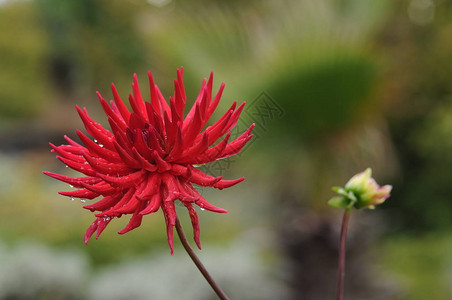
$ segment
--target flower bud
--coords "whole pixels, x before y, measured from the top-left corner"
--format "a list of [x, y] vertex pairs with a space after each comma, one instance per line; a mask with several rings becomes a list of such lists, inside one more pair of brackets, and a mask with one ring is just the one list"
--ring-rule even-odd
[[345, 184], [344, 188], [338, 187], [333, 188], [333, 190], [340, 195], [332, 198], [329, 202], [331, 206], [339, 208], [345, 208], [349, 209], [353, 207], [358, 209], [363, 208], [367, 208], [374, 209], [376, 205], [383, 203], [390, 195], [392, 189], [392, 185], [379, 186], [371, 176], [373, 171], [369, 168], [363, 172], [355, 175]]

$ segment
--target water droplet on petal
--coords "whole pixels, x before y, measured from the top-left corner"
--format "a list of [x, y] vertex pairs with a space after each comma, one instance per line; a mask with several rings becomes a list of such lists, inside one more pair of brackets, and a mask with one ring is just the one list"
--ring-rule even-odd
[[104, 147], [103, 144], [97, 144], [101, 147]]
[[97, 143], [97, 139], [94, 139], [94, 142]]
[[202, 208], [200, 208], [203, 212], [205, 209], [201, 207]]
[[72, 185], [68, 185], [71, 187], [69, 188], [74, 188], [74, 186]]
[[66, 168], [68, 168], [68, 165], [65, 165]]
[[73, 201], [76, 199], [73, 197], [71, 197], [70, 200]]

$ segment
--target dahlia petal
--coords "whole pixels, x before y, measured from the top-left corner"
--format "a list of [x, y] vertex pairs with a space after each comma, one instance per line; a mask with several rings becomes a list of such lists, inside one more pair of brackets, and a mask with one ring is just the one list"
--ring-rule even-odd
[[190, 203], [184, 203], [189, 212], [190, 217], [193, 229], [194, 240], [199, 250], [201, 250], [200, 233], [199, 219], [195, 209], [193, 207]]
[[136, 113], [142, 118], [147, 121], [146, 116], [144, 113], [146, 110], [144, 102], [139, 88], [138, 81], [136, 73], [133, 76], [133, 81], [134, 81], [132, 85], [134, 97], [134, 105], [131, 104], [134, 111]]
[[[148, 74], [150, 88], [151, 104], [154, 112], [155, 112], [159, 115], [161, 115], [162, 110], [156, 89], [156, 86], [151, 71], [149, 71]], [[149, 113], [149, 107], [148, 109], [148, 115]]]
[[253, 136], [254, 135], [250, 135], [250, 136], [241, 139], [237, 139], [227, 145], [223, 152], [222, 154], [221, 152], [220, 158], [223, 158], [231, 156], [236, 154], [242, 150], [242, 149], [246, 144]]
[[207, 91], [207, 89], [205, 86], [205, 91], [202, 98], [200, 99], [199, 106], [202, 122], [204, 126], [207, 121], [206, 116], [209, 103], [209, 95]]
[[84, 188], [84, 189], [77, 190], [73, 191], [65, 192], [66, 191], [60, 192], [58, 192], [60, 195], [77, 198], [88, 199], [93, 199], [99, 196], [99, 194]]
[[131, 218], [129, 222], [126, 226], [125, 228], [118, 232], [118, 234], [124, 234], [140, 226], [142, 221], [143, 215], [142, 215], [138, 213], [134, 213]]
[[129, 122], [129, 128], [134, 129], [141, 129], [145, 128], [145, 123], [146, 125], [148, 121], [145, 119], [140, 115], [134, 112], [134, 113], [131, 114]]
[[69, 138], [67, 135], [64, 135], [65, 140], [72, 146], [78, 147], [82, 147], [83, 146], [78, 143]]
[[155, 172], [158, 168], [157, 165], [152, 164], [148, 162], [148, 160], [141, 155], [136, 149], [137, 148], [132, 148], [132, 153], [134, 157], [135, 158], [141, 163], [141, 167], [146, 170], [151, 172]]
[[209, 106], [211, 102], [212, 99], [211, 99], [213, 83], [213, 72], [211, 72], [209, 76], [209, 78], [207, 82], [206, 89], [207, 93], [208, 101], [207, 105]]
[[196, 106], [198, 106], [203, 96], [204, 96], [206, 83], [206, 79], [204, 79], [199, 93], [192, 107], [189, 111], [185, 118], [185, 122], [187, 123], [191, 122], [192, 117], [193, 118], [196, 111]]
[[113, 112], [121, 118], [122, 118], [122, 116], [118, 108], [113, 100], [112, 100], [108, 101], [108, 102]]
[[188, 168], [190, 172], [190, 174], [186, 179], [196, 184], [203, 186], [211, 186], [213, 185], [222, 179], [222, 176], [216, 177], [211, 176], [206, 174], [195, 168], [189, 165], [188, 164]]
[[150, 160], [152, 156], [152, 151], [149, 147], [146, 142], [146, 138], [143, 131], [141, 130], [139, 130], [137, 134], [134, 142], [134, 146], [141, 156], [143, 156], [146, 160]]
[[166, 201], [168, 202], [163, 202], [162, 207], [164, 213], [167, 229], [167, 239], [171, 250], [171, 254], [172, 256], [174, 252], [173, 239], [173, 227], [174, 227], [176, 223], [176, 219], [177, 215], [175, 209], [174, 202], [170, 201]]
[[122, 195], [120, 194], [116, 194], [114, 195], [110, 195], [103, 198], [97, 202], [89, 205], [83, 206], [83, 208], [88, 209], [92, 212], [97, 211], [103, 211], [116, 205], [121, 198], [122, 200]]
[[189, 183], [187, 183], [187, 181], [182, 179], [178, 179], [176, 183], [177, 183], [178, 186], [177, 187], [179, 191], [179, 199], [184, 203], [186, 203], [195, 202], [199, 197], [193, 193], [190, 187], [188, 187]]
[[79, 137], [82, 141], [85, 146], [90, 152], [107, 160], [113, 162], [120, 162], [122, 161], [118, 154], [110, 150], [104, 148], [95, 143], [79, 130], [76, 130], [76, 132]]
[[225, 124], [229, 121], [229, 119], [233, 113], [236, 108], [237, 103], [238, 102], [234, 101], [230, 108], [211, 126], [208, 129], [209, 131], [216, 130], [218, 131], [217, 127], [224, 128]]
[[177, 82], [178, 82], [181, 95], [182, 99], [184, 102], [185, 104], [186, 99], [185, 86], [184, 88], [183, 77], [183, 67], [182, 67], [178, 69], [177, 70]]
[[171, 113], [171, 112], [170, 108], [168, 104], [165, 100], [158, 86], [156, 85], [155, 84], [156, 93], [157, 93], [161, 108], [162, 108], [162, 113], [167, 113], [169, 116]]
[[172, 164], [171, 166], [171, 170], [172, 174], [179, 176], [188, 177], [190, 174], [190, 172], [187, 167], [179, 164]]
[[110, 222], [113, 219], [108, 217], [100, 220], [97, 227], [97, 233], [95, 237], [97, 239], [98, 239], [100, 235], [104, 230]]
[[138, 169], [141, 168], [141, 165], [133, 156], [129, 155], [127, 151], [123, 148], [122, 148], [115, 140], [114, 145], [119, 155], [124, 162], [130, 167], [134, 169]]
[[181, 129], [180, 126], [178, 126], [177, 131], [175, 142], [172, 149], [171, 150], [166, 159], [168, 161], [173, 161], [178, 159], [182, 153], [184, 149], [184, 147]]
[[179, 164], [180, 163], [186, 163], [188, 162], [195, 157], [199, 155], [208, 149], [209, 145], [209, 136], [207, 132], [204, 132], [201, 139], [190, 148], [182, 154], [184, 155], [178, 159]]
[[220, 134], [220, 136], [222, 135], [233, 128], [236, 125], [240, 115], [243, 110], [246, 103], [247, 102], [243, 102], [234, 112], [231, 117], [228, 123], [224, 128], [222, 134]]
[[[125, 123], [124, 119], [114, 112], [105, 99], [98, 93], [98, 97], [100, 101], [102, 107], [108, 118], [110, 118], [114, 121], [121, 130], [125, 130], [127, 128], [127, 124]], [[129, 115], [130, 117], [130, 112]]]
[[[196, 104], [196, 106], [195, 115], [185, 127], [183, 132], [185, 145], [186, 147], [190, 147], [196, 139], [200, 130], [201, 130], [204, 125], [201, 115], [199, 104]], [[184, 125], [186, 124], [185, 122]]]
[[109, 195], [116, 193], [117, 193], [118, 189], [114, 187], [107, 183], [99, 182], [101, 183], [99, 183], [92, 185], [82, 183], [82, 185], [84, 188], [100, 195], [106, 196]]
[[117, 213], [116, 210], [122, 207], [130, 201], [136, 190], [132, 188], [131, 188], [127, 190], [127, 191], [115, 205], [111, 207], [107, 210], [97, 214], [95, 214], [96, 217], [113, 216], [118, 216], [118, 217], [122, 214]]
[[177, 132], [177, 128], [176, 124], [173, 124], [171, 120], [171, 116], [165, 112], [164, 113], [164, 117], [166, 136], [166, 142], [167, 144], [172, 146], [174, 143]]
[[184, 103], [178, 90], [177, 83], [176, 79], [174, 82], [176, 91], [174, 97], [170, 97], [171, 116], [174, 123], [181, 122], [183, 117]]
[[88, 120], [90, 120], [92, 124], [96, 129], [98, 131], [104, 135], [110, 138], [111, 136], [112, 138], [112, 133], [106, 129], [100, 124], [95, 121], [90, 117], [88, 112], [86, 108], [84, 106], [83, 111], [86, 116], [87, 116]]
[[126, 137], [130, 145], [133, 146], [135, 142], [136, 138], [137, 133], [136, 135], [137, 130], [142, 130], [140, 129], [132, 129], [129, 127], [125, 129]]
[[107, 175], [113, 174], [117, 174], [121, 176], [133, 172], [133, 169], [132, 169], [125, 165], [121, 163], [111, 163], [107, 161], [105, 161], [101, 158], [91, 156], [90, 152], [85, 152], [83, 155], [86, 160], [91, 167], [96, 171]]
[[88, 228], [84, 236], [84, 243], [87, 244], [88, 244], [89, 240], [94, 233], [97, 229], [99, 220], [97, 218]]
[[[82, 155], [85, 150], [87, 150], [86, 148], [80, 145], [81, 146], [65, 145], [61, 145], [56, 147], [62, 150], [62, 151], [70, 153], [76, 155]], [[51, 151], [52, 152], [56, 152], [53, 148]], [[49, 144], [51, 144], [50, 142]]]
[[158, 168], [158, 172], [165, 172], [171, 170], [171, 164], [168, 163], [162, 159], [159, 155], [155, 149], [153, 152], [153, 156], [154, 160], [156, 163]]
[[213, 187], [216, 188], [221, 189], [219, 190], [230, 187], [237, 184], [241, 182], [246, 178], [244, 177], [239, 178], [234, 180], [221, 180], [214, 184]]
[[144, 215], [156, 212], [160, 208], [161, 204], [161, 196], [158, 194], [160, 193], [157, 193], [153, 195], [146, 208], [139, 212], [142, 215]]
[[199, 206], [200, 208], [208, 210], [213, 212], [222, 213], [228, 213], [228, 211], [224, 209], [217, 207], [208, 202], [207, 200], [194, 189], [193, 189], [195, 193], [198, 197], [198, 200], [195, 201], [195, 204]]
[[207, 119], [211, 119], [210, 118], [217, 107], [221, 98], [225, 85], [225, 83], [222, 83], [217, 94], [214, 98], [208, 109], [206, 117]]
[[65, 150], [61, 146], [59, 147], [56, 146], [51, 143], [48, 144], [52, 147], [54, 153], [55, 152], [59, 154], [59, 155], [72, 161], [80, 163], [84, 163], [85, 161], [86, 160], [82, 157], [84, 156], [77, 155]]
[[135, 212], [135, 211], [142, 202], [141, 202], [137, 199], [136, 194], [139, 192], [135, 192], [134, 194], [128, 202], [123, 206], [115, 210], [116, 213], [125, 214], [129, 214]]
[[102, 180], [96, 177], [70, 177], [50, 172], [44, 171], [43, 173], [46, 175], [51, 177], [69, 184], [77, 188], [83, 188], [82, 183], [91, 184], [97, 183], [101, 181]]
[[149, 124], [155, 126], [156, 122], [155, 111], [151, 103], [149, 102], [145, 102], [146, 111], [148, 120], [149, 120]]
[[148, 138], [149, 145], [151, 149], [157, 151], [157, 152], [159, 156], [163, 156], [165, 153], [164, 149], [162, 147], [161, 142], [160, 135], [155, 127], [151, 126], [149, 126], [149, 140]]
[[163, 173], [162, 176], [162, 183], [165, 188], [164, 191], [164, 196], [163, 198], [164, 202], [174, 201], [178, 198], [180, 194], [177, 183], [177, 179], [173, 176], [168, 173]]
[[231, 135], [231, 132], [229, 132], [222, 141], [215, 146], [207, 150], [202, 154], [193, 159], [192, 163], [198, 164], [202, 164], [210, 162], [220, 158], [220, 154], [223, 153], [227, 145], [229, 139]]
[[124, 123], [129, 121], [130, 113], [130, 112], [121, 99], [114, 84], [111, 84], [111, 88], [114, 98], [115, 103], [117, 107], [123, 118]]
[[161, 182], [161, 178], [159, 175], [155, 174], [151, 174], [146, 181], [146, 184], [142, 191], [138, 194], [137, 193], [137, 198], [140, 200], [144, 200], [152, 196], [157, 193], [158, 193]]
[[206, 129], [209, 133], [209, 145], [211, 145], [219, 138], [224, 134], [225, 126], [227, 125], [233, 114], [233, 110], [229, 110], [225, 115], [226, 117], [221, 120], [218, 121], [213, 125]]
[[221, 152], [220, 158], [222, 158], [233, 155], [239, 152], [245, 145], [253, 136], [254, 135], [250, 135], [250, 133], [255, 126], [254, 122], [245, 132], [236, 139], [228, 144], [222, 153]]
[[124, 147], [127, 145], [128, 141], [128, 140], [125, 133], [125, 129], [123, 130], [113, 118], [108, 117], [108, 121], [109, 123], [116, 140], [120, 145]]
[[[94, 121], [88, 116], [86, 112], [82, 111], [82, 109], [77, 105], [75, 106], [82, 121], [87, 131], [92, 137], [96, 139], [108, 149], [111, 150], [113, 149], [113, 145], [110, 139], [111, 133], [107, 134], [107, 130], [105, 129], [99, 124]], [[99, 97], [101, 97], [99, 93]]]
[[140, 170], [135, 172], [128, 175], [122, 176], [118, 176], [118, 177], [106, 175], [99, 173], [97, 173], [98, 176], [107, 182], [114, 186], [116, 186], [122, 188], [128, 188], [133, 186], [137, 186], [140, 182], [141, 183], [144, 178], [146, 174], [146, 172], [142, 170]]
[[95, 172], [97, 171], [93, 170], [89, 164], [83, 164], [69, 160], [65, 158], [60, 156], [56, 156], [56, 158], [63, 162], [66, 165], [71, 168], [88, 176], [90, 176], [95, 177], [97, 173]]

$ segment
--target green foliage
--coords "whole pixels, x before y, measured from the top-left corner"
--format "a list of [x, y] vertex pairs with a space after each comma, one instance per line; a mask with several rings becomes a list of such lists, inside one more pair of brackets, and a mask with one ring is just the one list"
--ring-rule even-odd
[[316, 62], [312, 62], [307, 65], [296, 65], [286, 73], [277, 75], [267, 86], [270, 93], [285, 110], [285, 115], [278, 125], [283, 126], [283, 130], [296, 137], [308, 138], [323, 134], [327, 131], [345, 124], [355, 119], [355, 114], [363, 108], [376, 82], [376, 67], [369, 57], [358, 55], [348, 55], [343, 57], [339, 56], [323, 58]]
[[452, 249], [452, 240], [451, 235], [431, 234], [422, 236], [394, 236], [384, 241], [381, 246], [376, 249], [374, 255], [378, 256], [378, 262], [380, 265], [380, 270], [384, 272], [386, 278], [390, 278], [393, 284], [402, 296], [396, 299], [411, 300], [422, 300], [426, 299], [437, 300], [450, 299], [452, 295], [450, 288], [450, 275], [452, 271], [452, 262], [450, 258], [450, 249]]
[[111, 80], [116, 78], [116, 82], [130, 78], [133, 73], [141, 70], [140, 66], [144, 58], [144, 48], [137, 33], [135, 16], [140, 7], [123, 1], [93, 1], [85, 0], [81, 1], [75, 0], [62, 1], [54, 0], [37, 0], [37, 7], [48, 34], [51, 45], [49, 64], [62, 64], [65, 70], [55, 70], [56, 83], [62, 85], [57, 76], [66, 76], [68, 82], [63, 82], [69, 89], [97, 89], [104, 86], [109, 86]]
[[46, 72], [44, 60], [48, 48], [46, 35], [39, 23], [36, 12], [33, 7], [27, 3], [14, 3], [0, 8], [0, 51], [0, 117], [5, 118], [19, 118], [30, 117], [36, 115], [42, 107], [49, 103], [47, 98], [48, 94], [48, 83], [46, 79], [42, 74]]

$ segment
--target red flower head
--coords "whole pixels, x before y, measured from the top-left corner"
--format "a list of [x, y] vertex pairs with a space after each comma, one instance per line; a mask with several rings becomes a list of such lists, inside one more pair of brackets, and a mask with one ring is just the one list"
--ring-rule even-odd
[[[102, 195], [100, 201], [83, 207], [92, 211], [98, 211], [97, 218], [87, 229], [84, 239], [86, 244], [95, 231], [96, 240], [112, 219], [127, 214], [133, 214], [127, 226], [117, 233], [123, 234], [140, 226], [143, 216], [162, 209], [166, 220], [168, 242], [173, 254], [173, 229], [177, 216], [174, 203], [178, 198], [188, 210], [191, 219], [196, 244], [200, 248], [200, 233], [198, 217], [193, 204], [210, 211], [221, 213], [228, 212], [211, 204], [191, 185], [209, 186], [220, 189], [230, 187], [244, 180], [244, 177], [234, 180], [225, 180], [221, 177], [212, 177], [198, 170], [195, 166], [237, 154], [252, 137], [251, 132], [254, 124], [235, 140], [229, 141], [231, 134], [230, 130], [235, 126], [246, 102], [236, 108], [236, 101], [218, 121], [202, 130], [218, 105], [224, 88], [224, 82], [212, 100], [213, 72], [208, 81], [204, 79], [199, 95], [187, 115], [183, 118], [186, 101], [186, 96], [183, 81], [183, 68], [177, 70], [177, 79], [174, 80], [175, 92], [168, 105], [149, 72], [151, 102], [143, 101], [136, 75], [132, 84], [133, 92], [129, 97], [132, 113], [125, 105], [119, 96], [115, 86], [111, 86], [114, 100], [109, 103], [98, 93], [99, 100], [107, 116], [112, 131], [106, 129], [89, 117], [86, 108], [75, 106], [87, 130], [94, 140], [77, 130], [82, 145], [65, 136], [68, 145], [55, 146], [50, 144], [58, 159], [71, 168], [87, 176], [84, 177], [68, 177], [63, 175], [47, 172], [45, 174], [69, 184], [79, 190], [59, 193], [66, 196], [87, 199], [93, 199]], [[219, 143], [213, 145], [221, 136], [225, 136]]]

